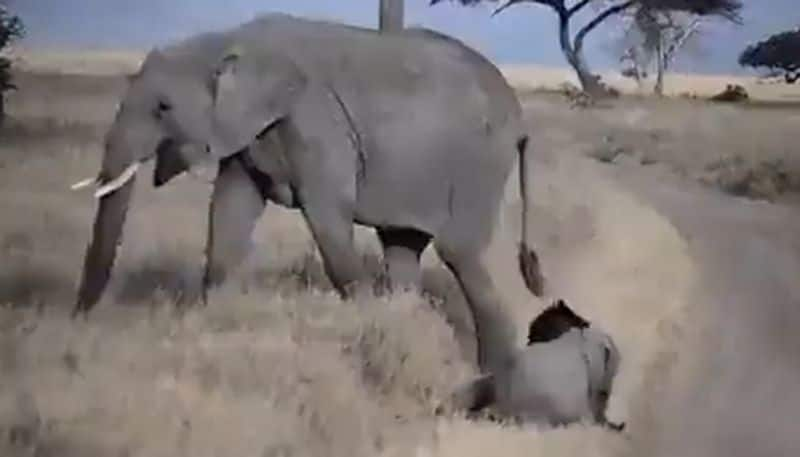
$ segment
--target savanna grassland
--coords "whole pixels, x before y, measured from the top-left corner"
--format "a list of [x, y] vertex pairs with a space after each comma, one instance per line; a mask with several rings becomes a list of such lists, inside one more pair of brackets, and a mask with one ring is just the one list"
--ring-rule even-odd
[[[529, 224], [554, 296], [563, 297], [584, 316], [607, 329], [616, 339], [624, 357], [609, 410], [610, 419], [627, 422], [626, 434], [616, 435], [589, 425], [548, 431], [433, 416], [435, 404], [457, 382], [474, 374], [474, 348], [464, 303], [455, 282], [430, 249], [424, 256], [426, 299], [408, 294], [346, 303], [334, 296], [304, 222], [297, 213], [270, 206], [255, 231], [252, 253], [239, 275], [211, 296], [208, 308], [186, 307], [196, 301], [203, 261], [210, 183], [187, 176], [155, 191], [145, 168], [137, 187], [111, 286], [88, 322], [68, 320], [94, 210], [91, 192], [70, 192], [69, 185], [97, 173], [104, 134], [126, 82], [116, 74], [58, 74], [26, 71], [16, 75], [20, 89], [9, 101], [11, 118], [0, 134], [0, 403], [0, 455], [189, 457], [380, 456], [796, 456], [800, 450], [797, 422], [800, 418], [800, 217], [796, 198], [800, 187], [800, 111], [788, 104], [725, 105], [677, 98], [661, 100], [627, 96], [588, 110], [571, 109], [558, 93], [521, 93], [532, 135], [534, 207]], [[528, 320], [549, 303], [528, 294], [516, 270], [515, 245], [519, 230], [519, 198], [513, 174], [487, 262], [519, 327], [520, 345]], [[359, 227], [356, 239], [372, 272], [379, 274], [380, 251], [373, 232]]]

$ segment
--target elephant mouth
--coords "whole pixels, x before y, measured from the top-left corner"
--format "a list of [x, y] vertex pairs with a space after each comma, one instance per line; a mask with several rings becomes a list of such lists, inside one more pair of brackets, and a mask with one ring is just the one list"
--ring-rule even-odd
[[175, 141], [170, 139], [165, 139], [159, 145], [156, 150], [156, 160], [153, 178], [153, 183], [154, 187], [160, 187], [175, 177], [185, 172], [188, 168], [188, 162], [178, 152], [178, 148]]
[[[180, 147], [174, 140], [168, 138], [160, 141], [155, 154], [156, 162], [153, 179], [154, 187], [160, 187], [177, 176], [187, 173], [197, 178], [208, 180], [210, 179], [204, 175], [213, 174], [214, 170], [205, 170], [214, 167], [208, 164], [195, 167], [190, 166], [191, 161], [184, 158], [185, 148]], [[94, 197], [99, 199], [118, 190], [133, 178], [138, 171], [141, 164], [150, 159], [149, 157], [132, 163], [116, 176], [111, 178], [104, 178], [102, 175], [94, 178], [88, 178], [77, 182], [70, 186], [71, 190], [76, 191], [89, 187], [95, 187]], [[196, 151], [202, 150], [206, 155], [210, 156], [210, 145], [205, 145], [195, 148]]]
[[189, 143], [179, 144], [171, 140], [166, 140], [158, 149], [156, 155], [156, 164], [154, 172], [154, 187], [159, 187], [171, 180], [184, 174], [203, 182], [212, 182], [217, 174], [219, 163], [211, 153], [212, 149], [208, 144], [199, 144]]

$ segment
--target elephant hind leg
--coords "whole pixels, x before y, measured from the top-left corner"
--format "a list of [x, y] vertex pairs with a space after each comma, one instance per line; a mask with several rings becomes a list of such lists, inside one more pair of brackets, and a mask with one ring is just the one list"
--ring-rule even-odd
[[253, 180], [240, 160], [235, 156], [221, 161], [217, 178], [214, 185], [209, 211], [208, 234], [206, 252], [207, 257], [203, 283], [203, 300], [206, 301], [207, 289], [220, 285], [229, 273], [242, 263], [247, 254], [251, 239], [251, 235], [256, 223], [266, 206], [266, 199], [262, 191]]
[[481, 258], [481, 250], [475, 245], [464, 243], [449, 245], [439, 240], [435, 243], [438, 254], [454, 275], [464, 294], [473, 318], [477, 339], [478, 365], [483, 374], [495, 374], [495, 380], [505, 375], [509, 363], [514, 355], [515, 345], [515, 327], [504, 309], [495, 285]]
[[[516, 351], [516, 328], [503, 304], [496, 286], [484, 262], [483, 255], [492, 239], [493, 227], [498, 215], [503, 188], [502, 183], [505, 175], [502, 167], [487, 166], [482, 170], [486, 180], [483, 186], [468, 185], [466, 180], [456, 182], [459, 191], [453, 191], [450, 205], [452, 216], [445, 226], [435, 236], [434, 245], [439, 256], [456, 278], [463, 293], [473, 318], [477, 340], [478, 366], [483, 374], [494, 374], [499, 385], [504, 385], [507, 366]], [[479, 154], [473, 151], [472, 155]]]
[[395, 292], [411, 288], [412, 289], [421, 290], [421, 281], [420, 258], [422, 253], [430, 243], [431, 235], [412, 228], [383, 227], [376, 230], [383, 249], [384, 259], [384, 268], [388, 284], [388, 289]]

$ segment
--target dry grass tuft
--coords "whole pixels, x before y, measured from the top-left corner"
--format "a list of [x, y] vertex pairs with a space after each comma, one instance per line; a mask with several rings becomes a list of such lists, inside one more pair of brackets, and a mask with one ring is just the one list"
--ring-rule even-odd
[[[175, 306], [167, 301], [147, 308], [120, 308], [102, 313], [87, 323], [73, 323], [60, 311], [31, 312], [4, 311], [4, 320], [16, 320], [3, 339], [3, 366], [14, 372], [13, 383], [3, 385], [0, 397], [13, 404], [4, 424], [34, 436], [39, 455], [104, 455], [121, 452], [150, 455], [267, 455], [280, 449], [291, 449], [294, 455], [369, 455], [377, 450], [384, 433], [396, 423], [426, 413], [454, 380], [465, 375], [455, 346], [441, 323], [427, 305], [411, 297], [344, 304], [329, 294], [299, 293], [288, 299], [263, 292], [256, 294], [222, 293], [208, 310], [193, 309], [176, 314]], [[27, 419], [18, 405], [22, 398], [29, 398], [32, 419]]]
[[705, 168], [707, 174], [701, 177], [701, 182], [717, 187], [730, 194], [752, 198], [774, 201], [783, 195], [790, 192], [795, 193], [800, 192], [800, 169], [796, 166], [790, 166], [783, 158], [759, 161], [755, 163], [750, 163], [739, 155], [710, 163]]

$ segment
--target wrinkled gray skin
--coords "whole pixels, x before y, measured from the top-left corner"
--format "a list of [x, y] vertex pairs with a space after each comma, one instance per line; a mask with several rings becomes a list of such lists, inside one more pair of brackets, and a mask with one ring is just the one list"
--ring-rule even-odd
[[518, 350], [505, 376], [485, 375], [468, 382], [456, 390], [440, 410], [476, 412], [491, 406], [501, 417], [511, 418], [521, 423], [528, 423], [543, 426], [561, 426], [579, 422], [599, 424], [620, 432], [625, 425], [610, 423], [606, 417], [607, 404], [621, 358], [617, 347], [609, 335], [593, 327], [583, 329], [573, 328], [556, 339], [543, 343], [536, 343]]
[[[514, 340], [513, 327], [504, 314], [494, 285], [480, 257], [491, 237], [507, 178], [517, 156], [523, 157], [526, 140], [519, 102], [504, 78], [490, 62], [456, 40], [422, 29], [382, 35], [370, 30], [272, 13], [225, 32], [202, 34], [164, 49], [151, 51], [131, 82], [107, 137], [99, 183], [108, 183], [132, 164], [156, 158], [155, 185], [159, 187], [192, 166], [219, 162], [210, 208], [205, 286], [217, 285], [244, 259], [254, 225], [270, 200], [302, 211], [321, 253], [326, 273], [342, 296], [349, 298], [366, 275], [353, 243], [353, 222], [377, 228], [391, 285], [418, 286], [420, 278], [419, 256], [430, 241], [461, 284], [477, 325], [480, 369], [490, 373], [510, 359]], [[85, 260], [76, 313], [87, 312], [101, 298], [114, 261], [134, 183], [134, 178], [101, 199]]]

